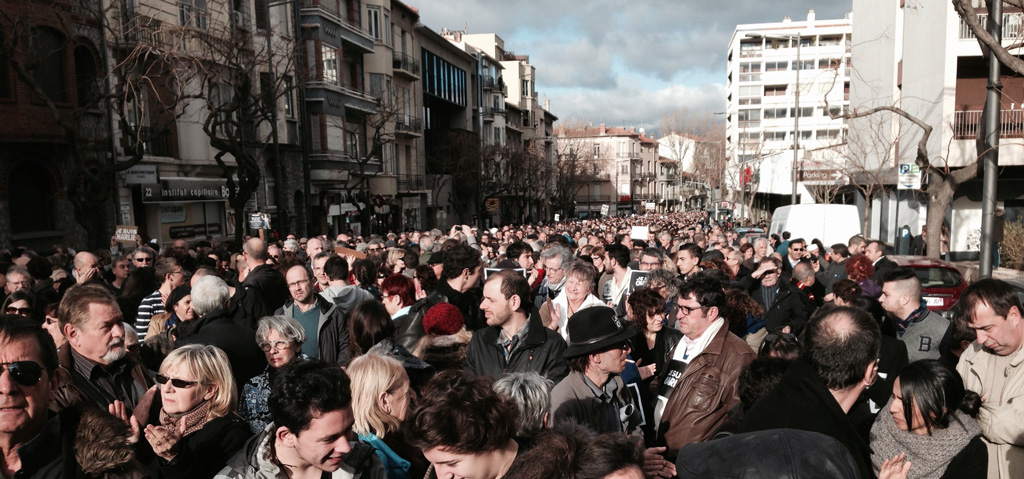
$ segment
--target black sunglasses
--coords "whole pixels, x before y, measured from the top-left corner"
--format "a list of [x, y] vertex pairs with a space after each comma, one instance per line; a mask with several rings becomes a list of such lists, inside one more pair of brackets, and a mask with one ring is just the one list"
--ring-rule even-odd
[[25, 316], [29, 316], [33, 313], [31, 308], [20, 308], [9, 306], [6, 309], [6, 314], [18, 315]]
[[5, 365], [13, 380], [20, 385], [28, 387], [34, 386], [40, 381], [43, 368], [37, 362], [25, 360], [23, 361], [17, 361], [6, 363], [0, 363], [0, 372]]
[[156, 382], [163, 385], [169, 382], [176, 388], [190, 388], [195, 386], [200, 383], [197, 381], [189, 381], [181, 379], [175, 378], [169, 378], [161, 374], [157, 374], [155, 377]]

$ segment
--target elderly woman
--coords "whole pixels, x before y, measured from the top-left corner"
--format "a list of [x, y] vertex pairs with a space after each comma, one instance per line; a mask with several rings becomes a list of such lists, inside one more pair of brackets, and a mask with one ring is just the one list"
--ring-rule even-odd
[[256, 340], [266, 356], [268, 365], [263, 373], [252, 378], [244, 385], [238, 413], [249, 425], [254, 434], [261, 433], [272, 420], [267, 402], [269, 397], [272, 383], [277, 371], [297, 358], [308, 359], [300, 350], [307, 337], [304, 328], [297, 320], [284, 316], [266, 316], [258, 322]]
[[591, 293], [598, 272], [593, 265], [582, 261], [573, 261], [566, 269], [566, 281], [562, 291], [552, 300], [548, 300], [540, 310], [542, 322], [550, 328], [560, 333], [568, 341], [567, 319], [578, 311], [589, 307], [605, 305], [602, 301]]
[[[215, 347], [206, 345], [185, 345], [171, 352], [163, 361], [155, 378], [158, 384], [146, 394], [154, 399], [146, 417], [140, 417], [136, 411], [137, 424], [145, 427], [140, 431], [136, 428], [134, 432], [143, 434], [136, 446], [139, 461], [146, 464], [152, 478], [184, 478], [213, 477], [244, 444], [251, 435], [249, 426], [234, 412], [237, 400], [236, 386], [227, 357], [224, 352]], [[123, 403], [118, 411], [116, 405], [112, 408], [118, 416], [125, 418]]]
[[535, 442], [537, 436], [547, 428], [549, 417], [548, 410], [550, 406], [550, 391], [553, 386], [552, 381], [535, 372], [515, 372], [504, 375], [494, 383], [492, 389], [501, 396], [511, 401], [520, 413], [515, 440], [524, 449], [529, 449]]
[[360, 440], [373, 446], [386, 469], [388, 479], [401, 479], [420, 478], [425, 476], [428, 465], [420, 450], [406, 442], [400, 428], [407, 415], [414, 392], [401, 361], [392, 357], [374, 353], [370, 353], [361, 356], [352, 361], [347, 370], [351, 381], [354, 422], [353, 430], [357, 433]]

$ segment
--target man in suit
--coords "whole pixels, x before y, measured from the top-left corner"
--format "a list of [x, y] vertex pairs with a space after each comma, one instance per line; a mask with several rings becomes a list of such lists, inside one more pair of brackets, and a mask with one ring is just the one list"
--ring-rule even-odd
[[885, 256], [885, 244], [878, 240], [871, 240], [866, 247], [864, 253], [868, 259], [872, 260], [875, 271], [873, 279], [877, 284], [881, 285], [886, 275], [897, 267], [896, 263]]

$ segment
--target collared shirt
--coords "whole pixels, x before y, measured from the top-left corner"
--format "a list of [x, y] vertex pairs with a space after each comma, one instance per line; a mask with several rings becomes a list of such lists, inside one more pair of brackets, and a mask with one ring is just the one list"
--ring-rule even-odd
[[391, 316], [391, 319], [395, 319], [403, 316], [408, 314], [411, 309], [411, 304], [410, 306], [406, 306], [397, 311], [396, 313]]
[[[128, 356], [106, 367], [85, 357], [72, 347], [73, 366], [74, 370], [88, 381], [94, 390], [103, 396], [106, 404], [97, 403], [97, 406], [107, 406], [115, 400], [123, 401], [129, 409], [133, 410], [144, 391], [142, 387], [136, 384], [131, 374], [132, 363]], [[94, 396], [88, 396], [95, 400]]]
[[525, 341], [529, 328], [529, 319], [524, 324], [522, 328], [514, 334], [511, 338], [507, 337], [504, 330], [500, 329], [499, 335], [496, 343], [502, 350], [504, 354], [504, 357], [507, 361], [512, 352], [521, 344]]
[[619, 402], [616, 395], [618, 386], [613, 376], [609, 377], [604, 386], [600, 388], [584, 374], [581, 374], [584, 382], [598, 400], [600, 402], [594, 405], [596, 411], [595, 420], [599, 423], [593, 425], [596, 431], [610, 432], [614, 431], [625, 432], [625, 425], [620, 417], [619, 411], [622, 406]]

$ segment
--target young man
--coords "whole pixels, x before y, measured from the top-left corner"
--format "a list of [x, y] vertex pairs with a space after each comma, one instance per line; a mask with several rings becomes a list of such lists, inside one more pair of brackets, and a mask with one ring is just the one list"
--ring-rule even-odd
[[282, 370], [278, 379], [274, 382], [268, 401], [273, 422], [260, 434], [251, 438], [217, 475], [215, 479], [240, 479], [256, 477], [300, 479], [343, 478], [383, 478], [386, 473], [372, 446], [357, 441], [353, 431], [354, 419], [349, 378], [342, 369], [318, 360], [294, 362]]
[[908, 268], [896, 268], [885, 276], [880, 299], [881, 306], [896, 320], [898, 338], [904, 342], [907, 348], [909, 362], [925, 359], [937, 359], [941, 356], [939, 344], [949, 328], [951, 323], [937, 313], [930, 311], [921, 297], [921, 283], [914, 271]]
[[160, 287], [142, 300], [138, 308], [135, 325], [143, 340], [148, 329], [151, 318], [155, 315], [165, 312], [164, 304], [167, 298], [174, 289], [184, 284], [186, 274], [175, 258], [168, 257], [157, 260], [155, 266], [156, 275], [161, 281]]

